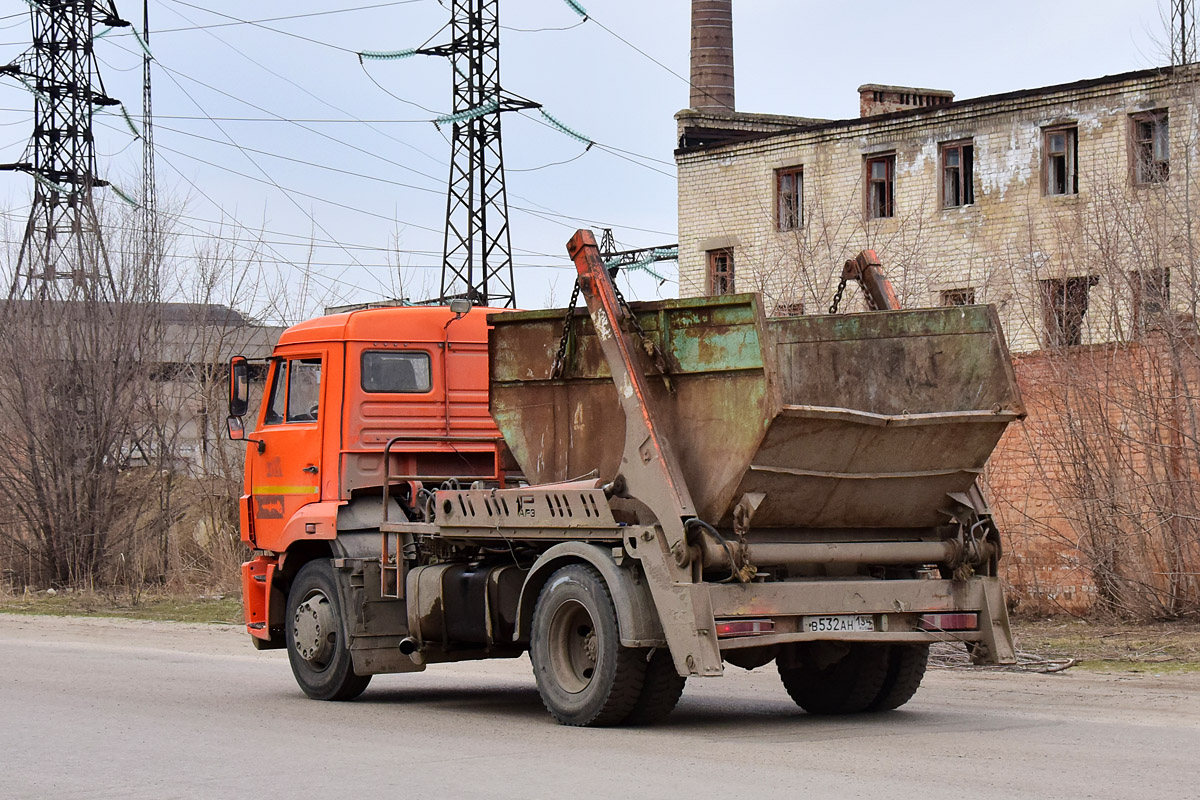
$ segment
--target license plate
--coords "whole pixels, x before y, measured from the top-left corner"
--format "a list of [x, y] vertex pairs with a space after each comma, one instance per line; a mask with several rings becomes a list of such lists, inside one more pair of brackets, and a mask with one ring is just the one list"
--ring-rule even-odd
[[802, 628], [805, 633], [847, 632], [871, 632], [875, 630], [874, 619], [872, 615], [826, 615], [822, 616], [804, 616], [802, 622]]

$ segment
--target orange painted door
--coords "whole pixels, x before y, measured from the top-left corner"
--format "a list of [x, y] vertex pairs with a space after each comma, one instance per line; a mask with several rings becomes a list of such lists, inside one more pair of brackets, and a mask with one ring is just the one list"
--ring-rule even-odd
[[304, 350], [282, 355], [273, 361], [263, 409], [253, 438], [264, 442], [261, 454], [253, 445], [248, 450], [251, 502], [255, 547], [282, 552], [289, 544], [284, 535], [284, 526], [300, 507], [320, 499], [322, 436], [325, 417], [336, 417], [325, 400], [328, 365], [327, 351]]

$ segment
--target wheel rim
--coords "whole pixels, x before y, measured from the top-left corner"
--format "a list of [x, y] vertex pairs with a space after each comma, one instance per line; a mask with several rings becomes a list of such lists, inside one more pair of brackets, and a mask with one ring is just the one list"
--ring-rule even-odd
[[328, 597], [320, 589], [314, 589], [308, 593], [296, 609], [293, 619], [293, 638], [297, 654], [314, 668], [319, 670], [327, 667], [332, 659], [337, 637], [334, 613]]
[[556, 609], [550, 625], [548, 639], [550, 668], [557, 683], [564, 691], [574, 694], [584, 691], [591, 682], [597, 664], [599, 643], [591, 614], [583, 604], [574, 600], [566, 600]]

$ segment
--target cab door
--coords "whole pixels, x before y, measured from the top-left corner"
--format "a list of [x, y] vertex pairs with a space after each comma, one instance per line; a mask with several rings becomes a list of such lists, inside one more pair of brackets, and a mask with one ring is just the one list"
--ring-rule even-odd
[[263, 549], [281, 551], [288, 547], [282, 532], [288, 520], [304, 505], [320, 500], [322, 440], [325, 416], [322, 412], [328, 405], [324, 400], [326, 382], [322, 379], [328, 364], [327, 352], [307, 350], [273, 358], [262, 414], [253, 437], [263, 443], [260, 453], [256, 447], [248, 448], [250, 512], [253, 516], [254, 546]]

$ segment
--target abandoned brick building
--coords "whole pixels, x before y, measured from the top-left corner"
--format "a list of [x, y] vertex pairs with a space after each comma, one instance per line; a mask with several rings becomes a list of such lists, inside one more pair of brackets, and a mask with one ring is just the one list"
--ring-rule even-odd
[[[1013, 546], [1007, 570], [1018, 596], [1045, 610], [1081, 610], [1094, 605], [1097, 594], [1122, 589], [1100, 586], [1095, 565], [1110, 541], [1142, 542], [1145, 560], [1127, 568], [1175, 579], [1200, 563], [1196, 535], [1180, 520], [1198, 500], [1192, 426], [1200, 405], [1196, 312], [1200, 296], [1193, 239], [1200, 185], [1195, 167], [1200, 133], [1198, 65], [1158, 68], [964, 100], [947, 91], [873, 84], [859, 87], [860, 117], [838, 120], [735, 111], [731, 0], [693, 0], [691, 107], [677, 114], [679, 289], [681, 296], [761, 291], [767, 314], [827, 313], [845, 261], [867, 247], [876, 250], [905, 307], [994, 303], [1007, 335], [1031, 419], [1009, 431], [992, 460], [988, 493]], [[849, 290], [840, 310], [863, 310], [860, 292]], [[1184, 554], [1169, 565], [1162, 560], [1166, 550]], [[1149, 542], [1166, 530], [1171, 541]]]
[[[739, 290], [763, 291], [771, 312], [814, 311], [830, 304], [843, 261], [865, 247], [876, 248], [904, 303], [918, 306], [981, 302], [997, 304], [1014, 352], [1122, 338], [1169, 309], [1172, 286], [1181, 304], [1191, 295], [1183, 230], [1162, 230], [1171, 217], [1187, 215], [1181, 204], [1195, 140], [1193, 70], [1156, 69], [960, 101], [949, 92], [875, 85], [861, 86], [861, 118], [827, 121], [691, 108], [678, 114], [680, 147], [676, 154], [679, 177], [680, 290], [684, 296]], [[1142, 249], [1109, 230], [1110, 241], [1102, 241], [1105, 223], [1146, 228]]]

